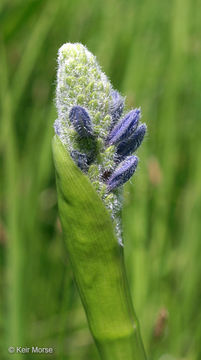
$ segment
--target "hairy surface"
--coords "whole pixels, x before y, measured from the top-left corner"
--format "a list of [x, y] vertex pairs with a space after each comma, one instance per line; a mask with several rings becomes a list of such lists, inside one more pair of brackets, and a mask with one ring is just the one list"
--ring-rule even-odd
[[124, 98], [114, 89], [106, 76], [102, 71], [94, 55], [88, 51], [86, 47], [78, 43], [74, 44], [68, 43], [59, 48], [58, 59], [57, 86], [56, 95], [56, 103], [58, 114], [58, 118], [54, 124], [55, 132], [59, 137], [67, 150], [76, 164], [89, 178], [98, 193], [104, 202], [111, 216], [114, 223], [119, 243], [122, 244], [120, 217], [120, 212], [122, 205], [122, 185], [131, 178], [135, 171], [138, 163], [138, 158], [132, 154], [139, 146], [143, 140], [146, 129], [144, 124], [138, 126], [141, 115], [140, 109], [133, 109], [128, 114], [124, 113]]

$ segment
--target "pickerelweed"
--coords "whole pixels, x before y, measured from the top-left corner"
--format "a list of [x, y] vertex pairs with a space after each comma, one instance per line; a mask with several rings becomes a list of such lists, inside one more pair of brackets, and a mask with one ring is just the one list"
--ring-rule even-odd
[[89, 178], [111, 215], [114, 226], [119, 243], [122, 244], [122, 240], [120, 216], [120, 212], [122, 205], [122, 185], [129, 180], [136, 170], [138, 164], [138, 160], [137, 156], [132, 154], [139, 148], [146, 132], [146, 124], [140, 124], [141, 112], [139, 108], [134, 109], [128, 112], [124, 110], [125, 99], [114, 89], [106, 76], [102, 71], [94, 55], [88, 51], [86, 47], [79, 43], [74, 44], [66, 43], [59, 49], [58, 60], [58, 64], [56, 98], [56, 103], [58, 114], [58, 118], [54, 124], [55, 131], [76, 164]]

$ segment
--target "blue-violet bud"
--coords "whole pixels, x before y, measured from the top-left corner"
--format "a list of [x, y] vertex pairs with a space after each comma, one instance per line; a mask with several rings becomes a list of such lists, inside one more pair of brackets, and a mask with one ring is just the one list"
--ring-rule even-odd
[[121, 142], [117, 147], [117, 154], [124, 157], [130, 155], [138, 149], [138, 148], [141, 144], [144, 138], [146, 131], [147, 128], [145, 124], [141, 124], [129, 138]]
[[79, 106], [73, 106], [70, 111], [69, 116], [69, 118], [78, 134], [82, 137], [89, 137], [93, 136], [92, 123], [89, 115], [85, 109], [83, 107]]
[[138, 160], [137, 156], [129, 156], [122, 162], [119, 165], [115, 170], [113, 174], [110, 177], [107, 182], [109, 192], [110, 191], [115, 190], [115, 189], [129, 180], [134, 173], [136, 169], [138, 164]]
[[140, 118], [140, 109], [133, 109], [135, 110], [130, 111], [124, 118], [120, 120], [110, 133], [107, 139], [107, 143], [110, 145], [114, 145], [117, 144], [127, 138], [133, 133], [137, 126]]

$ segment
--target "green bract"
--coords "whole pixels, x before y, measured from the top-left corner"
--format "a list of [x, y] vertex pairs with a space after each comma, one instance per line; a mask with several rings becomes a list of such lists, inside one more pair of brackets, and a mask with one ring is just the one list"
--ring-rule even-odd
[[97, 345], [103, 360], [144, 360], [145, 356], [140, 337], [138, 323], [133, 310], [128, 288], [123, 257], [123, 248], [119, 246], [114, 233], [113, 225], [104, 205], [88, 179], [74, 163], [61, 142], [57, 136], [53, 140], [53, 151], [56, 173], [59, 211], [67, 250], [74, 274], [75, 279], [86, 313], [90, 329]]

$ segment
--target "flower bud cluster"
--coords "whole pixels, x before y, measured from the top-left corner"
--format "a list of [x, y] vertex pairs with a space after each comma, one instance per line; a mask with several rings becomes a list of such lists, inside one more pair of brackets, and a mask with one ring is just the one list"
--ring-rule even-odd
[[66, 43], [59, 49], [58, 62], [56, 101], [58, 113], [58, 118], [54, 124], [55, 132], [59, 137], [76, 164], [89, 178], [95, 188], [103, 200], [115, 224], [116, 233], [120, 244], [122, 243], [121, 236], [120, 215], [120, 211], [122, 204], [122, 191], [121, 186], [132, 177], [137, 167], [138, 161], [137, 156], [132, 155], [140, 145], [144, 137], [146, 130], [146, 124], [139, 124], [141, 114], [140, 109], [134, 109], [127, 113], [124, 113], [124, 99], [117, 91], [113, 89], [108, 79], [99, 66], [94, 55], [89, 52], [82, 44], [76, 44]]

